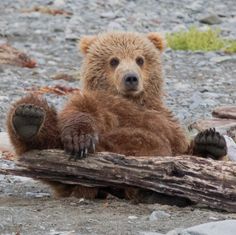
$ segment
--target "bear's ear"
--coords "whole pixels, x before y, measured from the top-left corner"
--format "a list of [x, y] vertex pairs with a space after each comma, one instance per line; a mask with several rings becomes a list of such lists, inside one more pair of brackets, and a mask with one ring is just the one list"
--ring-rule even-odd
[[85, 55], [87, 54], [88, 50], [92, 44], [96, 40], [96, 36], [84, 36], [80, 39], [79, 44], [80, 45], [78, 45], [81, 52]]
[[164, 52], [163, 51], [165, 48], [165, 41], [161, 35], [155, 32], [151, 32], [150, 34], [149, 32], [147, 36], [150, 41], [154, 44], [156, 48], [160, 50], [160, 52]]

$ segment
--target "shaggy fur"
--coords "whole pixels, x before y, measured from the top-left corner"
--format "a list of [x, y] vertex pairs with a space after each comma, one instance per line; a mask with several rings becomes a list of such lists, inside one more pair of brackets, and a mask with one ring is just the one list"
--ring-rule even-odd
[[[48, 106], [46, 101], [34, 96], [23, 98], [14, 105], [9, 114], [8, 121], [8, 131], [17, 153], [19, 155], [30, 149], [55, 148], [62, 148], [77, 158], [86, 156], [87, 152], [93, 152], [96, 143], [96, 151], [108, 151], [136, 156], [167, 155], [167, 156], [187, 153], [189, 144], [184, 132], [179, 123], [163, 103], [162, 78], [162, 68], [160, 58], [164, 43], [159, 34], [153, 33], [146, 35], [134, 33], [108, 33], [95, 36], [86, 36], [80, 40], [80, 48], [85, 57], [82, 69], [82, 76], [84, 85], [83, 93], [74, 94], [61, 112], [57, 115], [54, 109]], [[18, 106], [26, 104], [38, 107], [45, 111], [45, 117], [38, 132], [30, 140], [22, 139], [19, 133], [17, 133], [12, 123], [12, 119]], [[91, 198], [98, 196], [98, 190], [94, 188], [76, 187], [55, 183], [50, 183], [59, 196], [68, 196], [72, 195]], [[127, 74], [138, 83], [131, 89], [127, 89]]]

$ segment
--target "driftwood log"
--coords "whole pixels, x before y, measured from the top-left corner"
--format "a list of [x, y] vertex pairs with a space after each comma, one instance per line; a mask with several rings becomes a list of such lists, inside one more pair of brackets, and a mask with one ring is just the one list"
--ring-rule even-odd
[[61, 182], [69, 184], [73, 184], [104, 187], [108, 186], [115, 187], [125, 187], [130, 186], [153, 191], [172, 196], [187, 198], [194, 202], [203, 204], [211, 208], [223, 210], [231, 212], [236, 212], [236, 163], [221, 161], [216, 161], [192, 156], [162, 157], [140, 157], [138, 158], [111, 153], [98, 153], [90, 156], [83, 160], [76, 161], [68, 161], [68, 157], [60, 150], [50, 150], [36, 151], [36, 150], [27, 153], [19, 159], [16, 165], [0, 169], [0, 174], [10, 174], [31, 177], [35, 179], [44, 179]]

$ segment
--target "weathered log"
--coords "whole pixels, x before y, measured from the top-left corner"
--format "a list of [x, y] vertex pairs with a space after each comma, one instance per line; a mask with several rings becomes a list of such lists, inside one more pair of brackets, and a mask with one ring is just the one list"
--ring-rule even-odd
[[194, 202], [203, 204], [213, 208], [232, 212], [236, 212], [236, 163], [200, 158], [192, 156], [162, 157], [138, 157], [126, 156], [113, 153], [97, 153], [79, 161], [68, 161], [68, 158], [62, 150], [51, 150], [35, 151], [37, 150], [26, 153], [19, 159], [15, 167], [1, 168], [0, 174], [11, 174], [31, 177], [37, 179], [44, 179], [61, 182], [69, 184], [75, 184], [89, 186], [96, 186], [103, 187], [107, 186], [114, 187], [126, 187], [128, 186], [141, 188], [172, 196], [187, 198]]
[[232, 119], [236, 119], [236, 105], [232, 106], [226, 106], [218, 107], [213, 110], [212, 114], [214, 117], [223, 118]]
[[205, 130], [205, 129], [214, 128], [221, 134], [223, 135], [227, 135], [232, 138], [236, 141], [236, 119], [232, 119], [216, 118], [211, 118], [209, 119], [205, 119], [199, 120], [189, 125], [189, 129], [190, 131], [195, 130], [198, 132]]

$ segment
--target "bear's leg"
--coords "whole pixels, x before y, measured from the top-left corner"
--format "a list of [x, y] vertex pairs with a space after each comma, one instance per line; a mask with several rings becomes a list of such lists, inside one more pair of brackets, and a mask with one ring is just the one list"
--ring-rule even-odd
[[195, 155], [202, 157], [208, 157], [212, 158], [216, 160], [221, 160], [227, 153], [227, 147], [226, 142], [223, 136], [221, 135], [213, 128], [214, 129], [208, 129], [201, 132], [197, 134], [197, 135], [192, 142], [192, 154]]
[[[7, 126], [9, 135], [12, 143], [18, 156], [29, 150], [36, 149], [63, 148], [60, 139], [60, 132], [57, 123], [57, 113], [54, 108], [49, 106], [46, 100], [34, 95], [30, 95], [21, 99], [15, 103], [9, 113], [7, 121]], [[54, 191], [55, 196], [60, 197], [65, 197], [73, 195], [78, 197], [95, 198], [99, 191], [95, 188], [89, 188], [81, 186], [68, 185], [50, 181], [42, 180], [45, 183], [50, 185]]]
[[43, 180], [41, 181], [49, 185], [50, 185], [53, 191], [53, 194], [55, 198], [68, 197], [73, 196], [73, 197], [90, 199], [101, 198], [106, 198], [107, 194], [106, 192], [103, 192], [102, 188], [101, 190], [97, 188], [91, 187], [87, 187], [78, 185], [74, 185], [64, 184], [59, 182], [47, 181]]
[[9, 135], [15, 149], [17, 155], [20, 155], [25, 152], [32, 149], [37, 149], [60, 148], [61, 146], [59, 130], [57, 126], [57, 114], [54, 108], [49, 106], [45, 99], [33, 95], [29, 95], [21, 99], [14, 104], [9, 113], [7, 121], [7, 126]]

